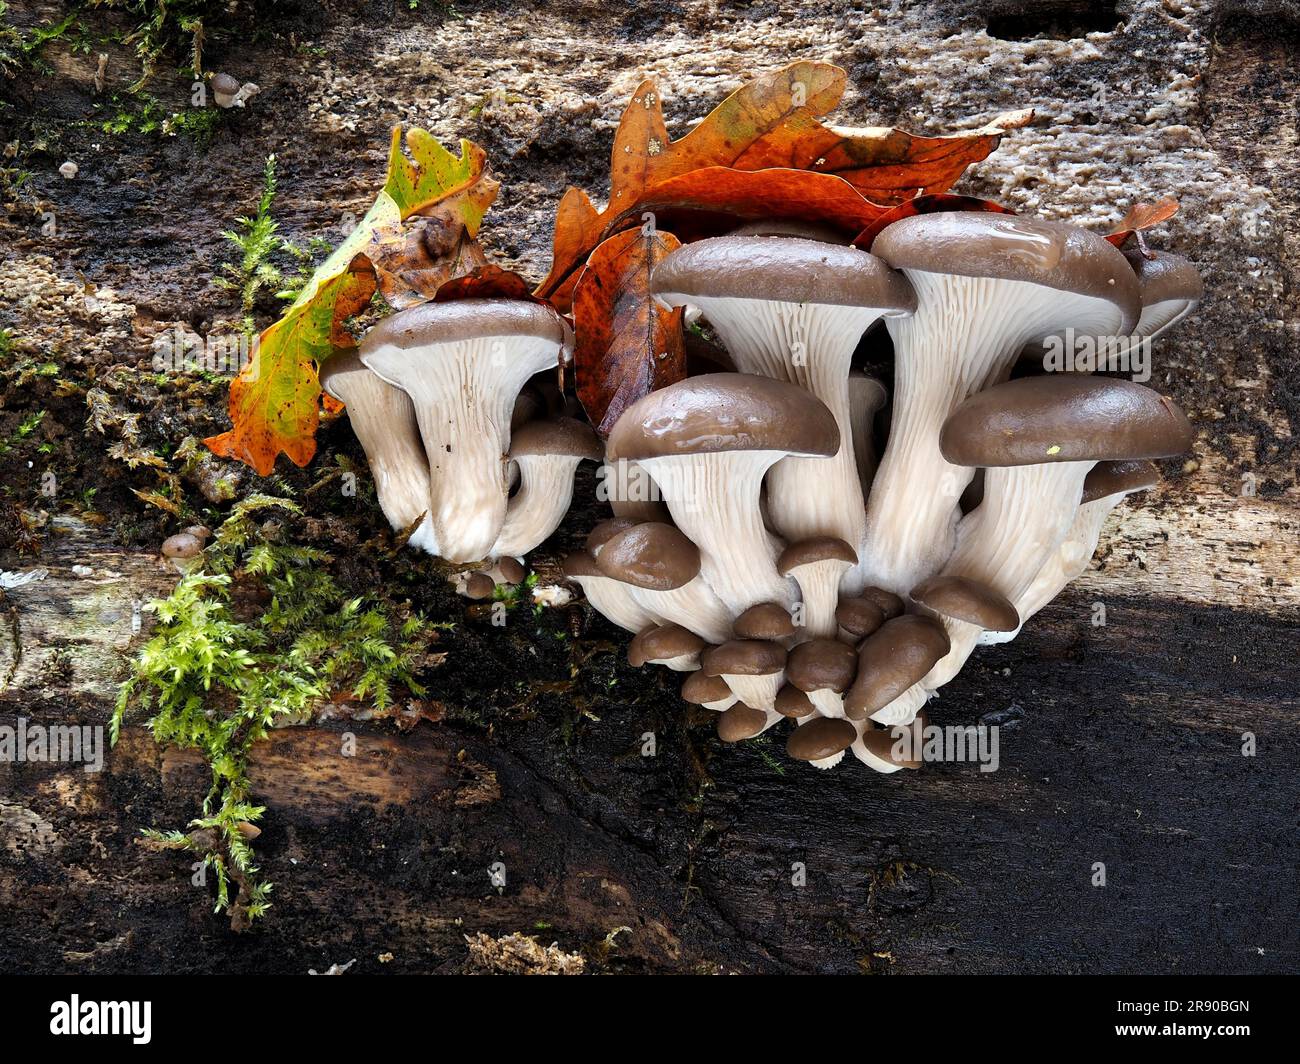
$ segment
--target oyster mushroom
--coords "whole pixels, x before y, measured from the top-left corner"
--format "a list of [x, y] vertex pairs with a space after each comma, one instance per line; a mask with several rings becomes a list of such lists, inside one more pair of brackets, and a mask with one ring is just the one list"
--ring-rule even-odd
[[[739, 371], [800, 385], [827, 405], [839, 432], [839, 444], [829, 461], [792, 454], [769, 472], [767, 502], [774, 529], [790, 541], [830, 535], [860, 549], [865, 529], [864, 501], [855, 453], [849, 391], [849, 365], [861, 335], [882, 316], [909, 315], [916, 301], [905, 279], [873, 255], [850, 247], [794, 237], [735, 234], [693, 242], [673, 252], [653, 271], [652, 290], [668, 306], [697, 306], [718, 334]], [[849, 580], [851, 591], [862, 585]]]
[[611, 458], [633, 458], [649, 471], [660, 486], [677, 527], [700, 548], [703, 577], [735, 616], [757, 602], [773, 601], [788, 606], [793, 600], [792, 585], [775, 568], [781, 544], [764, 527], [760, 500], [764, 475], [780, 460], [790, 455], [827, 458], [839, 448], [838, 430], [831, 412], [811, 394], [789, 383], [743, 374], [711, 374], [684, 380], [642, 397], [622, 414], [606, 446]]
[[762, 711], [738, 702], [719, 714], [716, 727], [717, 734], [722, 741], [732, 743], [755, 737], [781, 718], [773, 713]]
[[940, 569], [953, 548], [960, 498], [974, 470], [948, 460], [939, 449], [939, 432], [951, 412], [970, 396], [1007, 378], [1020, 351], [1029, 343], [1071, 329], [1086, 336], [1120, 336], [1132, 331], [1141, 307], [1136, 277], [1121, 253], [1098, 235], [1059, 223], [978, 212], [925, 214], [903, 219], [886, 227], [873, 243], [873, 253], [906, 274], [918, 297], [916, 314], [886, 320], [895, 346], [895, 376], [890, 436], [867, 504], [866, 577], [870, 583], [903, 594]]
[[794, 635], [797, 630], [788, 611], [783, 607], [775, 603], [762, 603], [752, 606], [735, 619], [732, 630], [736, 639], [781, 641]]
[[906, 614], [887, 621], [880, 629], [865, 639], [859, 650], [857, 678], [844, 697], [845, 716], [850, 720], [863, 721], [888, 705], [920, 681], [949, 650], [949, 639], [942, 625], [932, 619], [914, 614]]
[[662, 623], [662, 619], [633, 599], [630, 586], [607, 576], [598, 568], [594, 559], [585, 550], [567, 555], [562, 566], [565, 577], [579, 585], [591, 606], [613, 623], [635, 634], [650, 625]]
[[591, 427], [570, 418], [559, 418], [554, 420], [528, 422], [514, 434], [510, 447], [510, 457], [519, 469], [520, 485], [516, 494], [509, 500], [503, 526], [492, 553], [498, 556], [521, 557], [544, 541], [558, 528], [571, 504], [576, 470], [582, 460], [599, 461], [603, 458], [603, 446]]
[[852, 685], [858, 670], [858, 654], [853, 646], [832, 638], [817, 638], [797, 645], [789, 653], [785, 667], [785, 676], [788, 683], [807, 694], [811, 702], [824, 717], [844, 717], [843, 693]]
[[693, 671], [700, 668], [700, 655], [706, 644], [700, 637], [680, 625], [668, 624], [651, 626], [641, 631], [629, 644], [627, 655], [628, 663], [634, 667], [650, 664], [662, 665], [675, 671]]
[[913, 720], [887, 727], [866, 726], [852, 748], [854, 753], [862, 762], [878, 772], [889, 774], [904, 769], [917, 770], [923, 765], [922, 755], [924, 743], [924, 733], [929, 724], [925, 711], [920, 709]]
[[787, 655], [785, 648], [776, 642], [753, 640], [733, 640], [708, 649], [701, 655], [700, 664], [706, 674], [722, 677], [739, 699], [749, 707], [766, 712], [774, 712], [775, 697], [783, 681], [783, 672]]
[[359, 347], [360, 360], [386, 382], [405, 391], [413, 401], [429, 467], [431, 532], [441, 555], [451, 561], [475, 561], [489, 556], [501, 533], [506, 518], [511, 415], [519, 393], [531, 376], [562, 361], [571, 346], [571, 335], [562, 319], [552, 308], [520, 300], [465, 300], [441, 303], [423, 303], [386, 318], [368, 332]]
[[709, 676], [701, 670], [696, 670], [684, 682], [681, 691], [682, 698], [686, 701], [720, 713], [729, 708], [738, 701], [734, 693], [721, 676]]
[[857, 554], [849, 544], [835, 537], [823, 536], [790, 544], [778, 557], [777, 568], [781, 575], [794, 578], [800, 589], [802, 605], [802, 622], [808, 636], [814, 638], [836, 635], [837, 629], [836, 610], [839, 599], [841, 581], [845, 573], [857, 563]]
[[835, 617], [839, 638], [845, 642], [856, 644], [879, 629], [886, 619], [885, 613], [874, 600], [864, 597], [842, 599], [835, 609]]
[[325, 393], [345, 404], [350, 425], [365, 453], [373, 477], [380, 508], [394, 531], [401, 531], [421, 521], [407, 543], [437, 555], [429, 513], [429, 462], [422, 445], [414, 407], [406, 392], [390, 385], [366, 367], [354, 350], [335, 355], [321, 365], [320, 384]]
[[828, 769], [838, 764], [858, 737], [857, 729], [848, 720], [823, 717], [818, 717], [801, 724], [787, 738], [786, 751], [791, 758], [810, 762], [815, 768]]

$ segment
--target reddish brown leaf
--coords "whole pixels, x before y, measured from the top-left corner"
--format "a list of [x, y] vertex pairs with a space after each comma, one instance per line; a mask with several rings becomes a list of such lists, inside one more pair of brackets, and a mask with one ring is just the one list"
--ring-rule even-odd
[[1016, 213], [1010, 209], [993, 201], [950, 194], [936, 194], [916, 197], [892, 208], [876, 219], [857, 235], [853, 244], [867, 251], [881, 231], [889, 225], [904, 218], [922, 214], [967, 211], [1001, 213]]
[[1153, 203], [1134, 203], [1121, 223], [1105, 238], [1117, 247], [1123, 246], [1130, 236], [1159, 224], [1171, 218], [1179, 209], [1179, 202], [1171, 196], [1165, 196]]
[[654, 267], [681, 244], [672, 234], [653, 230], [633, 229], [608, 238], [595, 249], [575, 287], [573, 301], [575, 328], [575, 374], [578, 397], [594, 427], [605, 437], [626, 408], [646, 393], [684, 378], [686, 371], [680, 309], [667, 310], [650, 295], [650, 276]]
[[558, 308], [566, 311], [571, 305], [572, 290], [579, 272], [577, 268], [586, 256], [599, 242], [604, 223], [586, 193], [575, 187], [569, 187], [558, 205], [554, 230], [552, 266], [546, 278], [538, 285], [537, 294], [547, 295]]
[[527, 282], [519, 275], [492, 264], [484, 264], [464, 275], [445, 282], [437, 290], [433, 297], [434, 302], [445, 302], [463, 299], [509, 299], [545, 302], [533, 295]]

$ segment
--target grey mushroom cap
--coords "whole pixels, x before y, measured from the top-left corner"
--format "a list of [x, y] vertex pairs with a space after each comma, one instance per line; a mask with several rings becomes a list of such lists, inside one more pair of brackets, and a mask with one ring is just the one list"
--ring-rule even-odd
[[[928, 725], [928, 718], [921, 709], [911, 725], [897, 725], [891, 728], [869, 728], [864, 731], [861, 739], [867, 750], [878, 759], [898, 765], [902, 768], [915, 770], [920, 768], [923, 762], [919, 755], [924, 747], [920, 737]], [[901, 736], [897, 733], [909, 729], [913, 735], [909, 754], [901, 757], [894, 750]]]
[[857, 563], [857, 553], [849, 544], [838, 538], [829, 536], [820, 536], [799, 541], [786, 547], [777, 559], [777, 568], [781, 575], [790, 575], [798, 568], [806, 565], [829, 561], [841, 562], [851, 566]]
[[887, 590], [873, 586], [863, 587], [862, 596], [875, 603], [882, 612], [886, 620], [899, 616], [904, 612], [905, 604], [900, 596]]
[[692, 454], [758, 450], [780, 451], [795, 455], [830, 457], [840, 449], [839, 429], [829, 408], [797, 385], [753, 375], [725, 373], [688, 378], [645, 395], [622, 414], [607, 443], [608, 460], [642, 460]]
[[907, 279], [872, 254], [847, 245], [792, 237], [734, 234], [692, 242], [674, 251], [653, 270], [651, 291], [673, 305], [689, 302], [692, 297], [738, 298], [778, 302], [879, 308], [896, 313], [912, 313], [916, 307], [916, 297]]
[[164, 540], [161, 546], [161, 554], [170, 559], [180, 559], [185, 560], [194, 558], [200, 555], [204, 549], [203, 541], [198, 535], [188, 532], [183, 532], [171, 536]]
[[760, 603], [748, 608], [737, 617], [733, 624], [733, 630], [737, 638], [747, 640], [777, 640], [791, 636], [796, 632], [796, 628], [790, 615], [784, 607], [776, 603]]
[[465, 595], [472, 600], [483, 600], [493, 596], [496, 586], [491, 576], [482, 572], [472, 572], [465, 581]]
[[640, 519], [627, 517], [615, 517], [603, 520], [593, 527], [586, 537], [585, 544], [586, 550], [594, 558], [611, 538], [641, 523]]
[[595, 461], [601, 461], [604, 456], [604, 449], [599, 439], [590, 426], [571, 418], [562, 417], [551, 420], [536, 420], [527, 422], [512, 435], [510, 447], [511, 458], [539, 456], [563, 456]]
[[241, 85], [239, 80], [226, 73], [216, 73], [211, 77], [209, 84], [213, 92], [225, 96], [234, 96], [240, 91]]
[[1008, 599], [993, 588], [965, 577], [938, 575], [926, 580], [912, 589], [910, 596], [914, 601], [938, 614], [975, 625], [988, 631], [1009, 632], [1016, 631], [1020, 625], [1020, 618], [1014, 606]]
[[1130, 381], [1070, 373], [1020, 378], [977, 393], [961, 405], [945, 422], [940, 435], [940, 447], [945, 460], [959, 466], [1003, 467], [1055, 462], [1147, 459], [1174, 455], [1190, 450], [1195, 434], [1180, 408], [1158, 392]]
[[389, 346], [402, 350], [444, 343], [452, 343], [481, 338], [533, 337], [552, 341], [566, 351], [571, 350], [571, 337], [562, 318], [551, 307], [525, 300], [497, 299], [467, 299], [440, 303], [422, 303], [385, 318], [368, 331], [358, 347], [362, 359], [376, 349]]
[[700, 573], [700, 553], [697, 547], [674, 526], [658, 522], [644, 522], [618, 531], [608, 538], [596, 554], [596, 563], [601, 572], [610, 577], [647, 590], [667, 591], [683, 587]]
[[1063, 223], [988, 212], [947, 212], [912, 216], [888, 225], [873, 242], [872, 252], [895, 268], [941, 274], [1019, 281], [1109, 301], [1121, 310], [1123, 319], [1115, 334], [1129, 334], [1140, 317], [1142, 302], [1133, 270], [1120, 252], [1100, 235]]
[[705, 651], [701, 658], [701, 665], [704, 672], [709, 675], [770, 675], [780, 672], [786, 663], [787, 653], [784, 647], [775, 642], [759, 640], [732, 640]]
[[1153, 251], [1150, 258], [1137, 247], [1123, 253], [1137, 277], [1143, 306], [1174, 300], [1190, 303], [1198, 303], [1204, 296], [1204, 284], [1197, 270], [1190, 261], [1178, 255], [1163, 251]]
[[800, 725], [788, 737], [786, 747], [787, 754], [793, 759], [805, 761], [817, 761], [831, 757], [850, 747], [857, 738], [857, 732], [853, 725], [843, 719], [819, 717]]

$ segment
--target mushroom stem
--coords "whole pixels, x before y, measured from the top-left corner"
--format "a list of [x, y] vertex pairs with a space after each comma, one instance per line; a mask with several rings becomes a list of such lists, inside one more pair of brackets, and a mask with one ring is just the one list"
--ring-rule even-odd
[[840, 597], [841, 572], [846, 580], [852, 576], [843, 565], [825, 564], [801, 566], [795, 578], [801, 592], [802, 608], [803, 638], [833, 638], [837, 636], [839, 627], [836, 617], [836, 611]]
[[[770, 717], [775, 714], [775, 697], [784, 682], [784, 671], [762, 675], [721, 674], [723, 679], [741, 703], [768, 713]], [[775, 722], [769, 719], [768, 726]], [[776, 719], [783, 719], [780, 715], [776, 715]]]
[[821, 716], [839, 718], [844, 717], [844, 707], [842, 694], [830, 689], [807, 691], [809, 699], [819, 712]]
[[701, 574], [735, 616], [759, 602], [776, 602], [788, 608], [795, 601], [791, 582], [778, 573], [775, 562], [781, 546], [763, 524], [760, 501], [763, 479], [771, 467], [784, 456], [780, 451], [754, 450], [714, 452], [640, 459], [659, 485], [676, 524], [701, 551]]
[[522, 556], [547, 539], [560, 525], [572, 502], [575, 472], [582, 459], [578, 456], [562, 455], [530, 455], [515, 458], [520, 476], [520, 489], [509, 500], [502, 528], [493, 550], [494, 555]]
[[680, 625], [712, 644], [722, 643], [731, 638], [732, 615], [703, 577], [697, 577], [681, 587], [665, 590], [647, 589], [628, 584], [633, 600], [669, 623]]

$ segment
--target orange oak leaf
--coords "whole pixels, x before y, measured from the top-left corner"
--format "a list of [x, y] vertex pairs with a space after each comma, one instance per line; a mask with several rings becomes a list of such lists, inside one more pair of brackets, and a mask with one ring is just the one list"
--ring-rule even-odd
[[508, 299], [545, 302], [533, 295], [527, 282], [519, 275], [490, 263], [486, 263], [462, 275], [449, 280], [440, 285], [432, 297], [434, 302], [446, 302], [463, 299]]
[[870, 223], [853, 241], [855, 246], [868, 250], [881, 231], [900, 219], [922, 214], [962, 211], [982, 211], [996, 213], [1016, 213], [1010, 209], [993, 201], [951, 194], [935, 194], [916, 197], [892, 208]]
[[1123, 246], [1130, 236], [1159, 224], [1171, 218], [1179, 209], [1179, 202], [1171, 196], [1165, 196], [1152, 203], [1135, 203], [1129, 210], [1120, 224], [1105, 238], [1117, 247]]
[[573, 308], [576, 335], [574, 369], [578, 397], [592, 424], [606, 437], [625, 409], [648, 392], [686, 377], [681, 309], [669, 309], [656, 302], [650, 292], [651, 270], [681, 244], [672, 234], [648, 228], [624, 231], [602, 242], [591, 255], [574, 289]]

